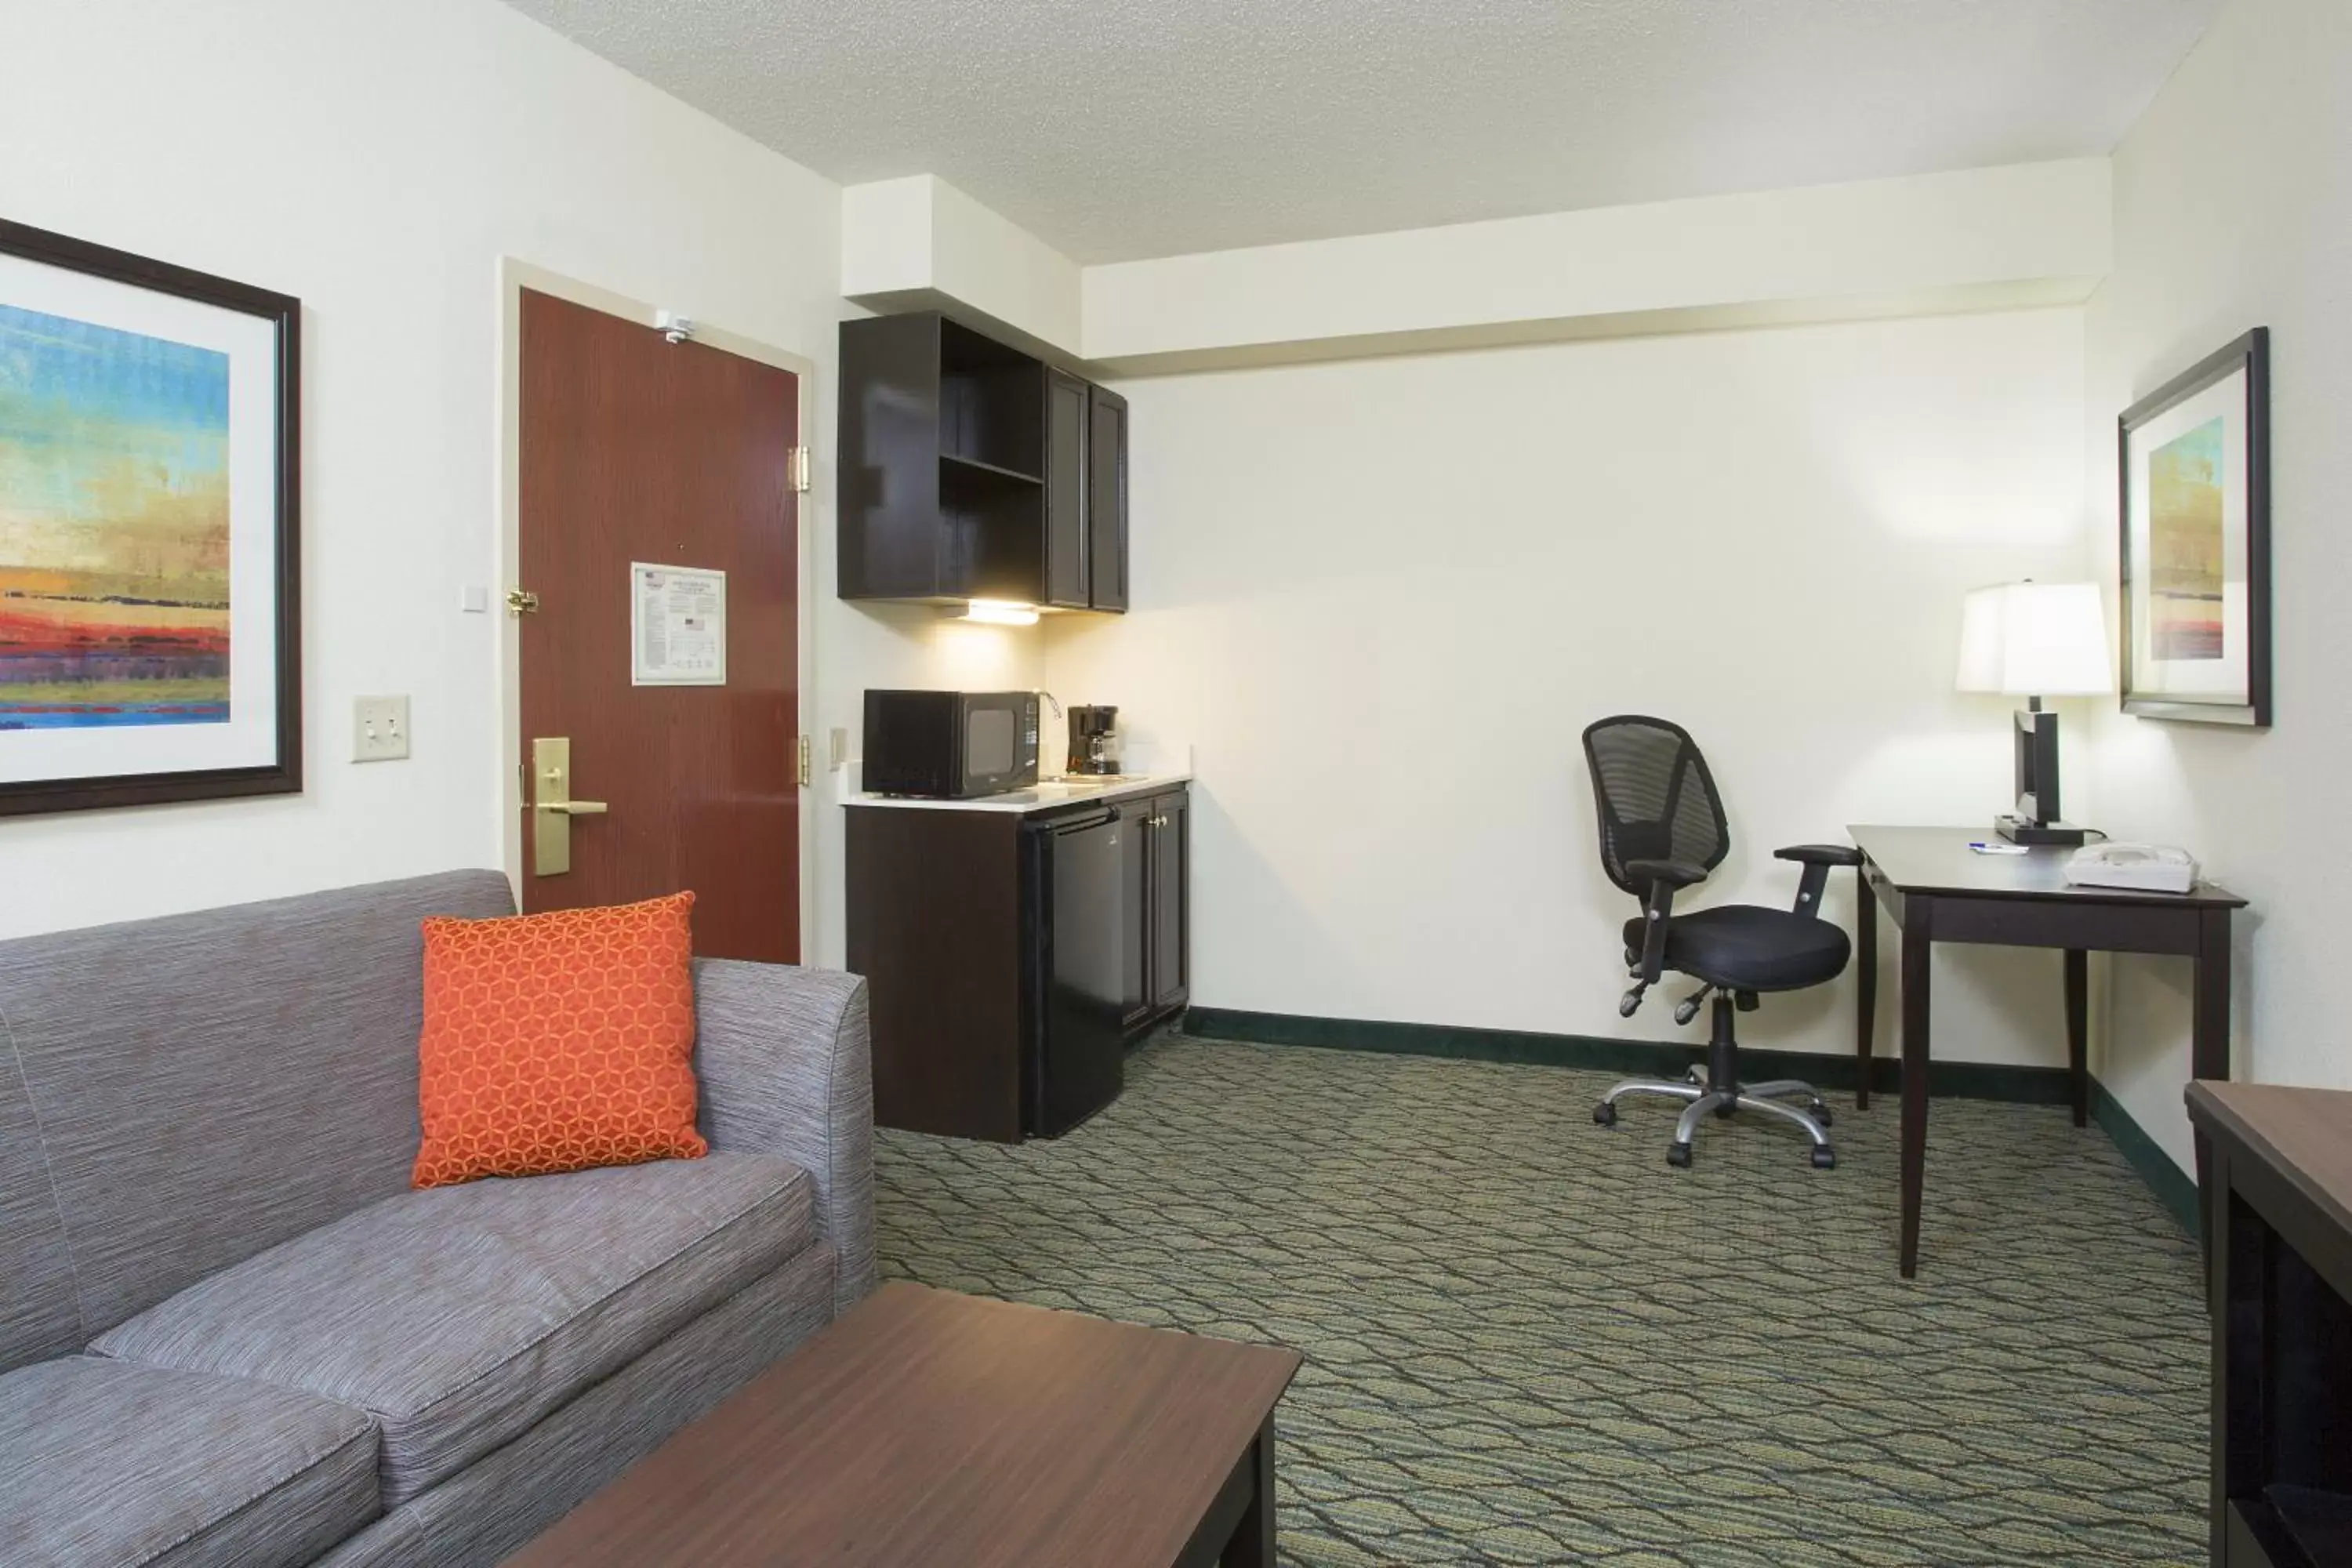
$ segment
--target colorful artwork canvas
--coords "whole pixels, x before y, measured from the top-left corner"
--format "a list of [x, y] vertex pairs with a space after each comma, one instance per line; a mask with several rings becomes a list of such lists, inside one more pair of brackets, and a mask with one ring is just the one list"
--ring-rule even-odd
[[2225, 421], [2218, 416], [2155, 448], [2149, 455], [2149, 547], [2148, 581], [2151, 647], [2156, 658], [2171, 660], [2217, 660], [2224, 658], [2225, 504], [2223, 472]]
[[0, 218], [0, 816], [296, 793], [301, 789], [299, 299]]
[[2118, 573], [2122, 704], [2126, 712], [2146, 718], [2262, 728], [2272, 722], [2268, 332], [2258, 328], [2168, 382], [2125, 411], [2118, 421], [2120, 494]]
[[230, 356], [217, 351], [0, 303], [0, 731], [226, 723], [230, 719]]

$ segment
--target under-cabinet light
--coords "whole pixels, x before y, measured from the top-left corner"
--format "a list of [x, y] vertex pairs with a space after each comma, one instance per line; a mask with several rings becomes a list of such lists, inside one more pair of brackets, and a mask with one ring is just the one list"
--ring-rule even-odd
[[993, 625], [1024, 626], [1037, 625], [1041, 615], [1034, 605], [1027, 603], [975, 599], [968, 603], [960, 614], [950, 610], [949, 617], [964, 621]]

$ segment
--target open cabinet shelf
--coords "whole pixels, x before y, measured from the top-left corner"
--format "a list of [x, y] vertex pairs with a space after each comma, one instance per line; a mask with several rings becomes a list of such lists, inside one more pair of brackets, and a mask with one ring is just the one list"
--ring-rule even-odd
[[984, 598], [1079, 609], [1124, 610], [1127, 604], [1126, 404], [1116, 395], [936, 311], [845, 321], [840, 329], [842, 405], [840, 419], [838, 534], [839, 593], [843, 598], [945, 603]]

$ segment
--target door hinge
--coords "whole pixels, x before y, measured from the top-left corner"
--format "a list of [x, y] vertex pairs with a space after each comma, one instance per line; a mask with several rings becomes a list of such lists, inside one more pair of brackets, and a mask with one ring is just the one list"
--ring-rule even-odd
[[517, 588], [508, 590], [503, 598], [509, 616], [519, 616], [537, 613], [541, 606], [538, 595]]
[[791, 449], [788, 464], [789, 484], [795, 493], [806, 493], [812, 489], [812, 461], [809, 448], [796, 446]]
[[810, 784], [812, 778], [812, 745], [810, 737], [804, 733], [798, 737], [797, 751], [797, 783], [804, 787]]

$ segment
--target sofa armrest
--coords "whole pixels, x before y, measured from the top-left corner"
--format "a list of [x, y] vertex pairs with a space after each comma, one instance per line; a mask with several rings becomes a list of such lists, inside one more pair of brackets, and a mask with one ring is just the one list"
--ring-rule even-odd
[[873, 1107], [866, 987], [864, 979], [839, 972], [729, 960], [697, 959], [694, 965], [698, 1017], [697, 1065], [701, 1091], [701, 1131], [718, 1151], [777, 1154], [794, 1160], [813, 1175], [818, 1228], [838, 1251], [836, 1314], [864, 1297], [874, 1285]]

